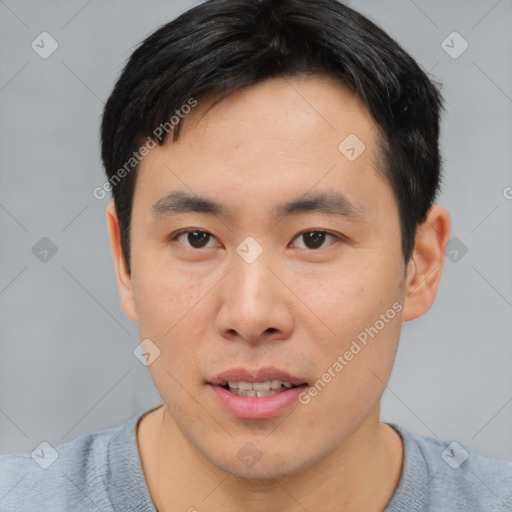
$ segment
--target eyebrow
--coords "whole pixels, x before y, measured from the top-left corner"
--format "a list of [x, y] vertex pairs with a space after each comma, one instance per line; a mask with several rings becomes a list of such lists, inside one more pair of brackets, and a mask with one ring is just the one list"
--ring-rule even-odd
[[[288, 216], [293, 214], [310, 213], [314, 212], [351, 218], [358, 217], [364, 215], [364, 209], [360, 204], [352, 202], [342, 193], [331, 190], [307, 198], [303, 196], [277, 206], [271, 212], [278, 217]], [[166, 195], [155, 203], [151, 209], [153, 217], [162, 217], [175, 214], [190, 213], [203, 213], [217, 215], [232, 216], [227, 206], [207, 197], [202, 197], [182, 191], [175, 191]]]

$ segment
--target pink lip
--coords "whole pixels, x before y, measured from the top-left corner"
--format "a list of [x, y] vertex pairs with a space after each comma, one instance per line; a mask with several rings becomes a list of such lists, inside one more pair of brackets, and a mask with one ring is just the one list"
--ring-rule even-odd
[[307, 383], [307, 379], [303, 377], [290, 375], [289, 373], [272, 367], [267, 367], [251, 371], [244, 368], [236, 368], [225, 371], [210, 380], [209, 383], [215, 385], [222, 386], [231, 381], [239, 381], [251, 383], [258, 382], [264, 382], [272, 380], [279, 380], [285, 382], [290, 382], [292, 385], [297, 386]]
[[[267, 367], [251, 371], [243, 368], [236, 368], [225, 371], [210, 380], [207, 384], [211, 387], [224, 410], [233, 417], [240, 419], [263, 420], [271, 419], [282, 414], [298, 401], [298, 396], [307, 386], [307, 378], [295, 376], [273, 367]], [[251, 383], [271, 381], [278, 380], [291, 383], [294, 387], [267, 397], [244, 397], [236, 395], [223, 387], [229, 381], [239, 381]]]
[[294, 404], [298, 401], [298, 396], [303, 390], [307, 388], [307, 384], [297, 387], [289, 389], [270, 396], [262, 397], [244, 397], [236, 395], [218, 385], [208, 384], [215, 392], [217, 398], [227, 413], [239, 419], [256, 420], [269, 420], [282, 414]]

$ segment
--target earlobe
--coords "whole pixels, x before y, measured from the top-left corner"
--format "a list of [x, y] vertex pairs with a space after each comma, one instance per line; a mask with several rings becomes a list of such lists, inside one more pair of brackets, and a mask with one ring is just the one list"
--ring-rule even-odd
[[116, 272], [119, 294], [120, 294], [121, 304], [126, 315], [135, 322], [137, 322], [137, 318], [135, 304], [132, 279], [131, 275], [127, 267], [121, 243], [120, 227], [118, 218], [114, 203], [110, 202], [106, 209], [106, 215], [110, 241], [111, 248]]
[[449, 214], [445, 208], [439, 205], [433, 205], [429, 211], [425, 222], [417, 228], [414, 251], [407, 267], [407, 274], [403, 316], [403, 321], [409, 321], [426, 313], [432, 305], [435, 299], [443, 270], [446, 250], [450, 236], [450, 219]]

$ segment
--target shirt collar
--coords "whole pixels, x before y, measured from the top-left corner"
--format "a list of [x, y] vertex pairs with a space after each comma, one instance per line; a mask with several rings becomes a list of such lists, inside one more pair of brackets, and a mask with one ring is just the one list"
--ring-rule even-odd
[[157, 512], [151, 499], [142, 468], [136, 436], [136, 429], [139, 420], [145, 415], [162, 406], [158, 406], [134, 417], [125, 423], [109, 442], [108, 449], [108, 465], [107, 486], [114, 510], [121, 512], [140, 511]]
[[390, 426], [397, 431], [402, 439], [404, 447], [404, 458], [402, 472], [398, 485], [393, 495], [384, 512], [408, 512], [411, 510], [429, 510], [429, 504], [428, 485], [432, 476], [429, 475], [426, 461], [420, 448], [411, 435], [404, 427], [393, 423], [385, 422]]
[[[136, 433], [137, 424], [143, 416], [162, 406], [158, 406], [134, 417], [124, 424], [109, 442], [108, 449], [108, 459], [109, 469], [107, 479], [107, 486], [114, 510], [124, 512], [144, 510], [150, 512], [156, 512], [148, 490], [139, 455]], [[428, 483], [430, 479], [426, 462], [419, 446], [404, 427], [393, 423], [386, 423], [399, 433], [404, 445], [404, 459], [401, 477], [394, 493], [384, 512], [398, 512], [414, 510], [427, 510], [429, 502], [428, 493]]]

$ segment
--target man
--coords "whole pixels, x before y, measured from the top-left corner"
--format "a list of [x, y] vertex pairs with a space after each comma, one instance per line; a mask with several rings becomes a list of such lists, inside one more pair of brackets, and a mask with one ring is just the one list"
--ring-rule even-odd
[[236, 511], [475, 511], [512, 509], [512, 463], [485, 458], [467, 448], [414, 435], [399, 425], [380, 422], [379, 403], [393, 366], [402, 323], [423, 315], [432, 305], [439, 285], [451, 226], [446, 209], [434, 203], [439, 186], [441, 162], [438, 146], [441, 94], [410, 56], [374, 24], [336, 0], [212, 0], [190, 10], [154, 33], [134, 52], [105, 107], [102, 128], [102, 155], [114, 201], [106, 211], [123, 310], [138, 324], [144, 357], [164, 404], [120, 426], [88, 435], [57, 447], [59, 459], [44, 472], [24, 453], [0, 458], [0, 510], [141, 510], [230, 512]]

